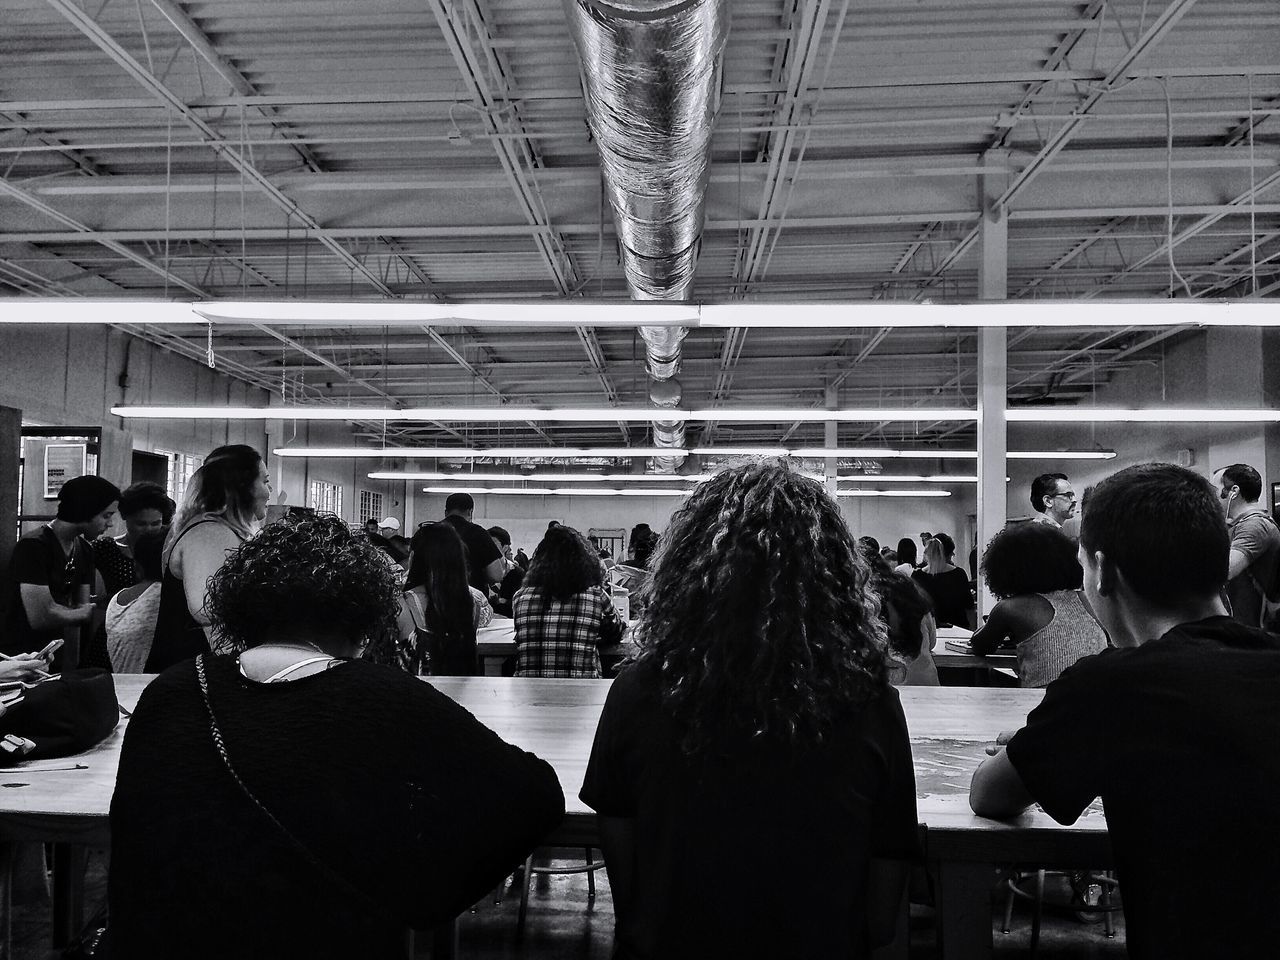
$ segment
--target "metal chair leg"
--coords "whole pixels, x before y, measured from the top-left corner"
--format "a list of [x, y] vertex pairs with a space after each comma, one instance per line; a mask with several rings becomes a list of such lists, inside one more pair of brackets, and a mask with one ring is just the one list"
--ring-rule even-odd
[[517, 936], [522, 935], [524, 928], [527, 911], [532, 871], [533, 857], [531, 853], [525, 860], [520, 903], [518, 913]]
[[1006, 881], [1007, 889], [1006, 900], [1001, 930], [1002, 934], [1006, 934], [1010, 933], [1012, 913], [1016, 896], [1015, 891], [1015, 885], [1018, 880], [1018, 874], [1015, 873], [1014, 877]]
[[[588, 888], [588, 898], [589, 902], [593, 902], [596, 896], [595, 870], [587, 870]], [[590, 865], [593, 861], [593, 849], [589, 847], [584, 848], [585, 863]]]

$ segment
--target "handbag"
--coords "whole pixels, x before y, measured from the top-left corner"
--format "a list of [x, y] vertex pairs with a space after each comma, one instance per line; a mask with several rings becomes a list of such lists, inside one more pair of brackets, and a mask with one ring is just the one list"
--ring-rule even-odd
[[226, 769], [243, 794], [267, 819], [309, 865], [353, 900], [361, 903], [373, 914], [392, 924], [404, 926], [404, 922], [393, 917], [386, 907], [321, 860], [278, 819], [253, 793], [240, 777], [231, 761], [209, 697], [207, 677], [205, 667], [205, 655], [200, 655], [196, 660], [197, 677], [202, 697], [209, 719], [212, 738], [216, 749]]
[[70, 670], [33, 683], [6, 684], [0, 691], [0, 768], [23, 761], [63, 757], [88, 750], [111, 734], [119, 721], [120, 713], [111, 672], [95, 668]]

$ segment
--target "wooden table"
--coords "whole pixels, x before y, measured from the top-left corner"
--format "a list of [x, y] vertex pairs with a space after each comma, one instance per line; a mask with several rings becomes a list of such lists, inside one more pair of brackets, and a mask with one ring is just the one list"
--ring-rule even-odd
[[936, 641], [932, 651], [934, 662], [939, 671], [949, 671], [958, 675], [966, 686], [989, 686], [991, 680], [998, 680], [1000, 686], [1011, 685], [1007, 682], [1011, 680], [1015, 686], [1017, 682], [1016, 656], [1013, 652], [999, 653], [989, 656], [983, 656], [971, 653], [954, 651], [946, 647], [947, 642], [970, 642], [974, 631], [961, 627], [940, 627], [937, 631]]
[[[1041, 700], [1043, 690], [916, 687], [900, 689], [912, 742], [916, 773], [918, 809], [928, 858], [938, 869], [939, 940], [946, 958], [990, 955], [992, 866], [996, 864], [1058, 865], [1104, 868], [1112, 863], [1105, 821], [1096, 805], [1075, 826], [1063, 827], [1037, 810], [1004, 823], [976, 817], [969, 809], [967, 798], [970, 777], [997, 731], [1019, 728], [1027, 712]], [[599, 845], [595, 816], [578, 798], [594, 732], [611, 681], [472, 677], [434, 679], [429, 681], [505, 739], [546, 759], [555, 769], [565, 793], [567, 816], [549, 843], [571, 846]], [[126, 720], [111, 736], [91, 751], [65, 761], [49, 761], [0, 771], [0, 822], [0, 841], [37, 840], [104, 846], [109, 840], [107, 817]], [[131, 711], [150, 676], [116, 676], [120, 703]], [[80, 770], [51, 769], [83, 764]]]

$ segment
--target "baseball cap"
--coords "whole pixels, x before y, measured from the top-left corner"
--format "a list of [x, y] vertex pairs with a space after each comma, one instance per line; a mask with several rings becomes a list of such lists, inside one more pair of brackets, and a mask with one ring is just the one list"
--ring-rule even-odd
[[387, 528], [395, 530], [399, 530], [401, 525], [397, 519], [392, 517], [387, 517], [382, 519], [379, 523], [379, 528]]

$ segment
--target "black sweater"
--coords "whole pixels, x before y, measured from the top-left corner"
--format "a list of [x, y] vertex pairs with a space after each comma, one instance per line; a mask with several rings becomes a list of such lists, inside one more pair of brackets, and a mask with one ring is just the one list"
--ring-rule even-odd
[[257, 799], [319, 859], [386, 909], [382, 914], [306, 860], [236, 785], [215, 748], [192, 660], [173, 667], [147, 687], [127, 728], [111, 810], [112, 856], [109, 895], [113, 955], [119, 958], [390, 957], [403, 953], [403, 927], [428, 928], [464, 910], [502, 879], [560, 822], [565, 799], [549, 764], [505, 742], [446, 696], [398, 670], [352, 661], [308, 677], [265, 686], [240, 677], [235, 658], [206, 658], [210, 697], [232, 765]]

